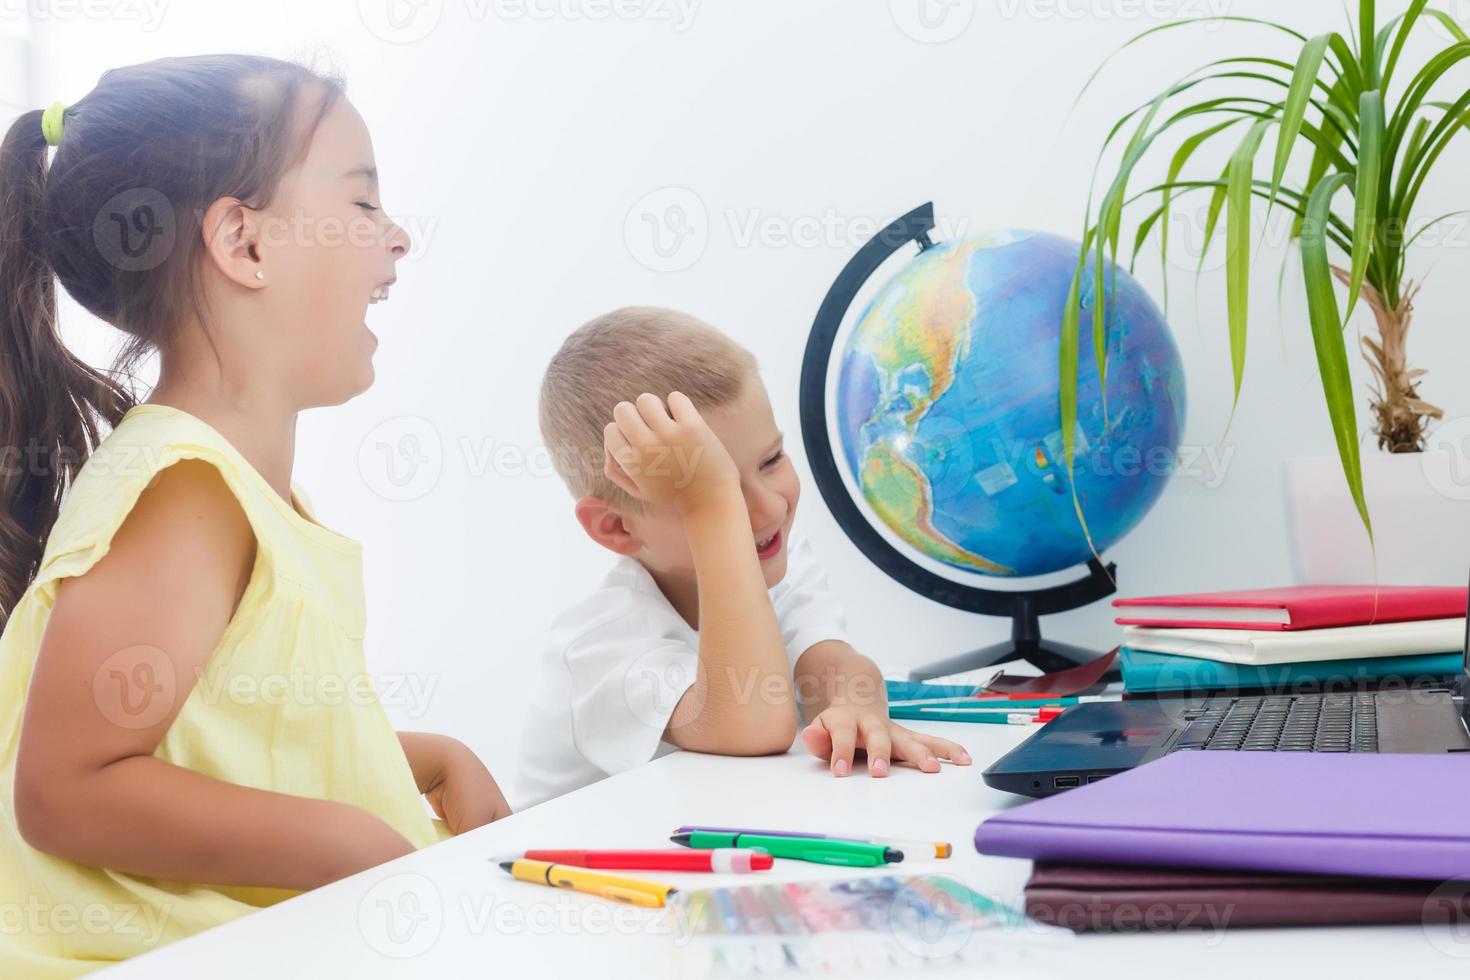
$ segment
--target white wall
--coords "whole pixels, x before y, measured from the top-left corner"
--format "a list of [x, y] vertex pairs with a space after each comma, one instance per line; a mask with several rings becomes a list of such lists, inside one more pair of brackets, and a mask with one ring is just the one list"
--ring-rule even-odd
[[[1196, 64], [1233, 52], [1291, 54], [1268, 34], [1219, 24], [1153, 39], [1116, 59], [1069, 120], [1071, 100], [1105, 53], [1164, 14], [1219, 12], [1225, 0], [1011, 0], [950, 4], [949, 41], [899, 27], [911, 0], [695, 0], [618, 3], [645, 16], [592, 16], [614, 6], [570, 0], [427, 0], [411, 29], [438, 23], [420, 39], [381, 40], [385, 0], [354, 4], [111, 0], [113, 16], [90, 20], [49, 12], [38, 25], [37, 105], [80, 97], [108, 65], [228, 48], [307, 57], [325, 48], [349, 78], [349, 94], [372, 127], [387, 206], [418, 238], [390, 302], [369, 314], [381, 341], [376, 387], [347, 406], [307, 413], [301, 425], [297, 471], [325, 521], [366, 542], [370, 662], [376, 671], [433, 686], [427, 702], [390, 704], [398, 722], [457, 734], [509, 778], [526, 692], [552, 611], [595, 584], [608, 560], [581, 537], [559, 482], [514, 468], [539, 446], [534, 405], [541, 368], [566, 332], [598, 312], [633, 301], [685, 307], [729, 331], [756, 351], [798, 457], [796, 382], [806, 331], [830, 281], [873, 226], [931, 198], [944, 222], [1077, 233], [1093, 158], [1111, 120]], [[1171, 266], [1170, 318], [1188, 371], [1188, 444], [1228, 455], [1224, 476], [1177, 479], [1139, 528], [1113, 551], [1124, 593], [1266, 585], [1291, 580], [1280, 463], [1291, 454], [1332, 452], [1299, 291], [1290, 274], [1279, 313], [1273, 298], [1279, 248], [1258, 260], [1247, 383], [1232, 426], [1223, 291], [1217, 256], [1196, 292], [1188, 256]], [[1000, 638], [1006, 624], [948, 610], [904, 591], [867, 564], [834, 525], [809, 479], [801, 522], [850, 600], [853, 632], [885, 669], [897, 670]], [[1411, 344], [1415, 362], [1431, 369], [1422, 391], [1457, 416], [1470, 411], [1460, 376], [1470, 358], [1462, 291], [1470, 266], [1463, 234], [1413, 256], [1412, 272], [1427, 276]], [[657, 272], [641, 217], [675, 202], [704, 218], [705, 250], [678, 254], [679, 271]], [[1230, 15], [1284, 17], [1307, 34], [1344, 26], [1338, 5], [1228, 0]], [[1047, 620], [1050, 635], [1104, 649], [1115, 641], [1105, 605]], [[374, 445], [414, 435], [428, 463], [402, 501]], [[1451, 152], [1425, 194], [1424, 215], [1465, 207], [1465, 146]], [[110, 338], [72, 310], [67, 337], [100, 358]], [[1141, 262], [1140, 279], [1158, 296], [1161, 272], [1155, 255]]]

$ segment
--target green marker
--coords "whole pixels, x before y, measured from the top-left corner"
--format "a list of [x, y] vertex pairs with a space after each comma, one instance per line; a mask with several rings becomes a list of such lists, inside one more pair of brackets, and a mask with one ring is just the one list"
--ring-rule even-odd
[[775, 857], [795, 859], [822, 864], [858, 867], [874, 867], [887, 863], [896, 863], [903, 860], [903, 852], [881, 844], [823, 838], [708, 832], [687, 832], [673, 835], [670, 839], [676, 844], [701, 849], [737, 847], [762, 849]]

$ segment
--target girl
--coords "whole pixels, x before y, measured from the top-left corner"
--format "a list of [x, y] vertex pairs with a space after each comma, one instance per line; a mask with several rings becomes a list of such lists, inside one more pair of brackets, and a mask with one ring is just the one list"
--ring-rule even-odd
[[[362, 319], [368, 304], [385, 299], [409, 237], [381, 209], [369, 133], [335, 80], [271, 58], [214, 56], [163, 60], [107, 72], [78, 104], [22, 114], [0, 144], [0, 482], [7, 503], [0, 532], [0, 906], [5, 930], [0, 975], [69, 976], [203, 929], [503, 816], [509, 811], [493, 778], [465, 746], [442, 736], [394, 732], [364, 677], [361, 546], [317, 523], [291, 481], [296, 417], [303, 408], [342, 403], [370, 385], [375, 338]], [[53, 274], [79, 303], [128, 337], [116, 374], [90, 369], [59, 341]], [[152, 351], [160, 355], [160, 380], [147, 401], [136, 405], [118, 377]]]

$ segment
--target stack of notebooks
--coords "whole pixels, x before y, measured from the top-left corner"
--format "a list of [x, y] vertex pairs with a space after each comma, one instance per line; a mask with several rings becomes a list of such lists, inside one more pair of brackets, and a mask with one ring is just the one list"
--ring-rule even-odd
[[979, 825], [974, 843], [981, 854], [1032, 859], [1035, 863], [1025, 890], [1025, 912], [1035, 920], [1081, 932], [1164, 932], [1182, 929], [1226, 930], [1232, 927], [1337, 924], [1420, 923], [1427, 929], [1455, 926], [1470, 899], [1470, 833], [1463, 818], [1470, 806], [1470, 759], [1457, 755], [1409, 755], [1221, 752], [1173, 754], [1093, 784], [1001, 812]]
[[1362, 586], [1331, 585], [1161, 596], [1113, 600], [1120, 613], [1115, 621], [1125, 627], [1119, 654], [1125, 690], [1132, 695], [1220, 690], [1283, 689], [1306, 685], [1349, 684], [1392, 677], [1416, 681], [1454, 677], [1461, 671], [1466, 635], [1467, 589], [1456, 587]]

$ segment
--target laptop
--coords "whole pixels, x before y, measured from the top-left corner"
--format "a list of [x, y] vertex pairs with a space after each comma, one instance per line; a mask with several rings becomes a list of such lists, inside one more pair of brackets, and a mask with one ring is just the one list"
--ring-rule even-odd
[[991, 787], [1032, 797], [1046, 796], [1105, 778], [1166, 755], [1194, 751], [1359, 752], [1410, 754], [1470, 752], [1470, 716], [1465, 709], [1470, 686], [1470, 617], [1467, 613], [1467, 632], [1460, 676], [1445, 685], [1348, 690], [1344, 692], [1231, 694], [1087, 703], [1071, 707], [984, 771], [983, 780]]

